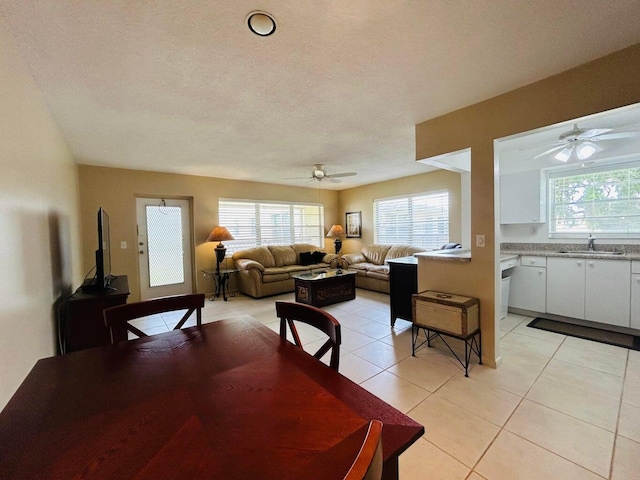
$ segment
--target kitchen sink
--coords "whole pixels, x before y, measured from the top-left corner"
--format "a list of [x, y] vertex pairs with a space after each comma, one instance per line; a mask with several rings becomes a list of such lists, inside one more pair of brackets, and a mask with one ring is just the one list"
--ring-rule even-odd
[[584, 255], [610, 256], [620, 256], [626, 254], [621, 251], [602, 251], [580, 250], [568, 250], [562, 249], [556, 251], [556, 253]]

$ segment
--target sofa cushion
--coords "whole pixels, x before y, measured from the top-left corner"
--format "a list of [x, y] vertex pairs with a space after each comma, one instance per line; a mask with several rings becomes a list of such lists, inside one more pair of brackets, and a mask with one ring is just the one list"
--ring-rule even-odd
[[410, 256], [412, 256], [416, 253], [427, 251], [424, 248], [412, 246], [413, 245], [404, 245], [400, 244], [391, 246], [386, 256], [385, 262], [392, 259]]
[[377, 266], [373, 264], [368, 262], [360, 262], [362, 263], [357, 263], [350, 265], [349, 266], [350, 269], [353, 269], [361, 271], [365, 271], [372, 267], [373, 267]]
[[306, 272], [310, 272], [311, 269], [316, 267], [318, 265], [314, 264], [309, 265], [311, 266], [296, 265], [292, 265], [283, 267], [283, 268], [287, 273], [292, 274], [302, 273]]
[[253, 260], [261, 264], [266, 268], [275, 267], [276, 265], [275, 260], [270, 250], [265, 245], [256, 247], [236, 252], [232, 255], [233, 260], [237, 260], [243, 258]]
[[376, 278], [376, 279], [388, 281], [389, 277], [388, 273], [378, 272], [377, 271], [367, 270], [366, 273], [366, 277], [371, 278]]
[[376, 265], [380, 265], [384, 264], [386, 257], [387, 253], [391, 247], [391, 245], [372, 244], [362, 247], [362, 253], [367, 259], [371, 263]]
[[301, 264], [300, 257], [300, 253], [307, 252], [313, 252], [320, 249], [317, 245], [313, 245], [309, 244], [300, 243], [298, 244], [292, 244], [291, 247], [294, 251], [295, 252], [297, 257], [297, 261], [293, 263]]
[[387, 276], [389, 275], [389, 270], [390, 270], [388, 265], [371, 265], [368, 269], [368, 273], [371, 272]]
[[268, 248], [271, 252], [274, 258], [276, 268], [288, 265], [293, 265], [299, 262], [296, 253], [290, 245], [281, 246], [279, 245], [277, 246], [268, 246]]
[[274, 267], [265, 269], [262, 275], [262, 281], [265, 283], [270, 283], [285, 280], [289, 280], [290, 276], [289, 272], [287, 272], [286, 268], [280, 267]]

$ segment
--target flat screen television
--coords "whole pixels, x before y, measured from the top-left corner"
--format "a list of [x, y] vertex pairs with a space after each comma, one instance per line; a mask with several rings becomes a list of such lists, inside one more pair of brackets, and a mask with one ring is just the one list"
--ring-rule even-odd
[[100, 208], [97, 215], [98, 237], [98, 248], [96, 251], [96, 286], [99, 288], [108, 289], [111, 278], [111, 266], [110, 243], [109, 217], [102, 207]]
[[110, 285], [111, 280], [114, 278], [111, 274], [110, 236], [109, 217], [104, 208], [99, 208], [97, 215], [98, 248], [95, 252], [96, 272], [95, 277], [85, 285], [83, 285], [83, 290], [90, 291], [94, 291], [115, 290]]

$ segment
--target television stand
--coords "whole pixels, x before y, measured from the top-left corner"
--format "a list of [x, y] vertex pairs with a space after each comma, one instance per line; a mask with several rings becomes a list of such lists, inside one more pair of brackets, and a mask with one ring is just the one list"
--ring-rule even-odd
[[97, 346], [107, 345], [111, 343], [110, 329], [104, 325], [103, 310], [110, 307], [125, 304], [130, 293], [127, 275], [121, 275], [112, 279], [109, 289], [100, 288], [95, 285], [90, 286], [90, 281], [84, 282], [80, 290], [70, 297], [62, 311], [59, 320], [59, 325], [64, 341], [64, 349], [63, 353], [67, 353]]

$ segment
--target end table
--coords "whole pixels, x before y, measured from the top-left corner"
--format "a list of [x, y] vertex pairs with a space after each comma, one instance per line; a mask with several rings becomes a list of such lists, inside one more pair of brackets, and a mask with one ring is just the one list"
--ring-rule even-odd
[[209, 279], [214, 279], [216, 287], [215, 293], [210, 296], [208, 300], [213, 301], [222, 294], [223, 300], [227, 302], [228, 297], [234, 297], [236, 294], [229, 291], [229, 281], [231, 274], [240, 272], [238, 269], [221, 269], [219, 270], [202, 271], [203, 277]]

